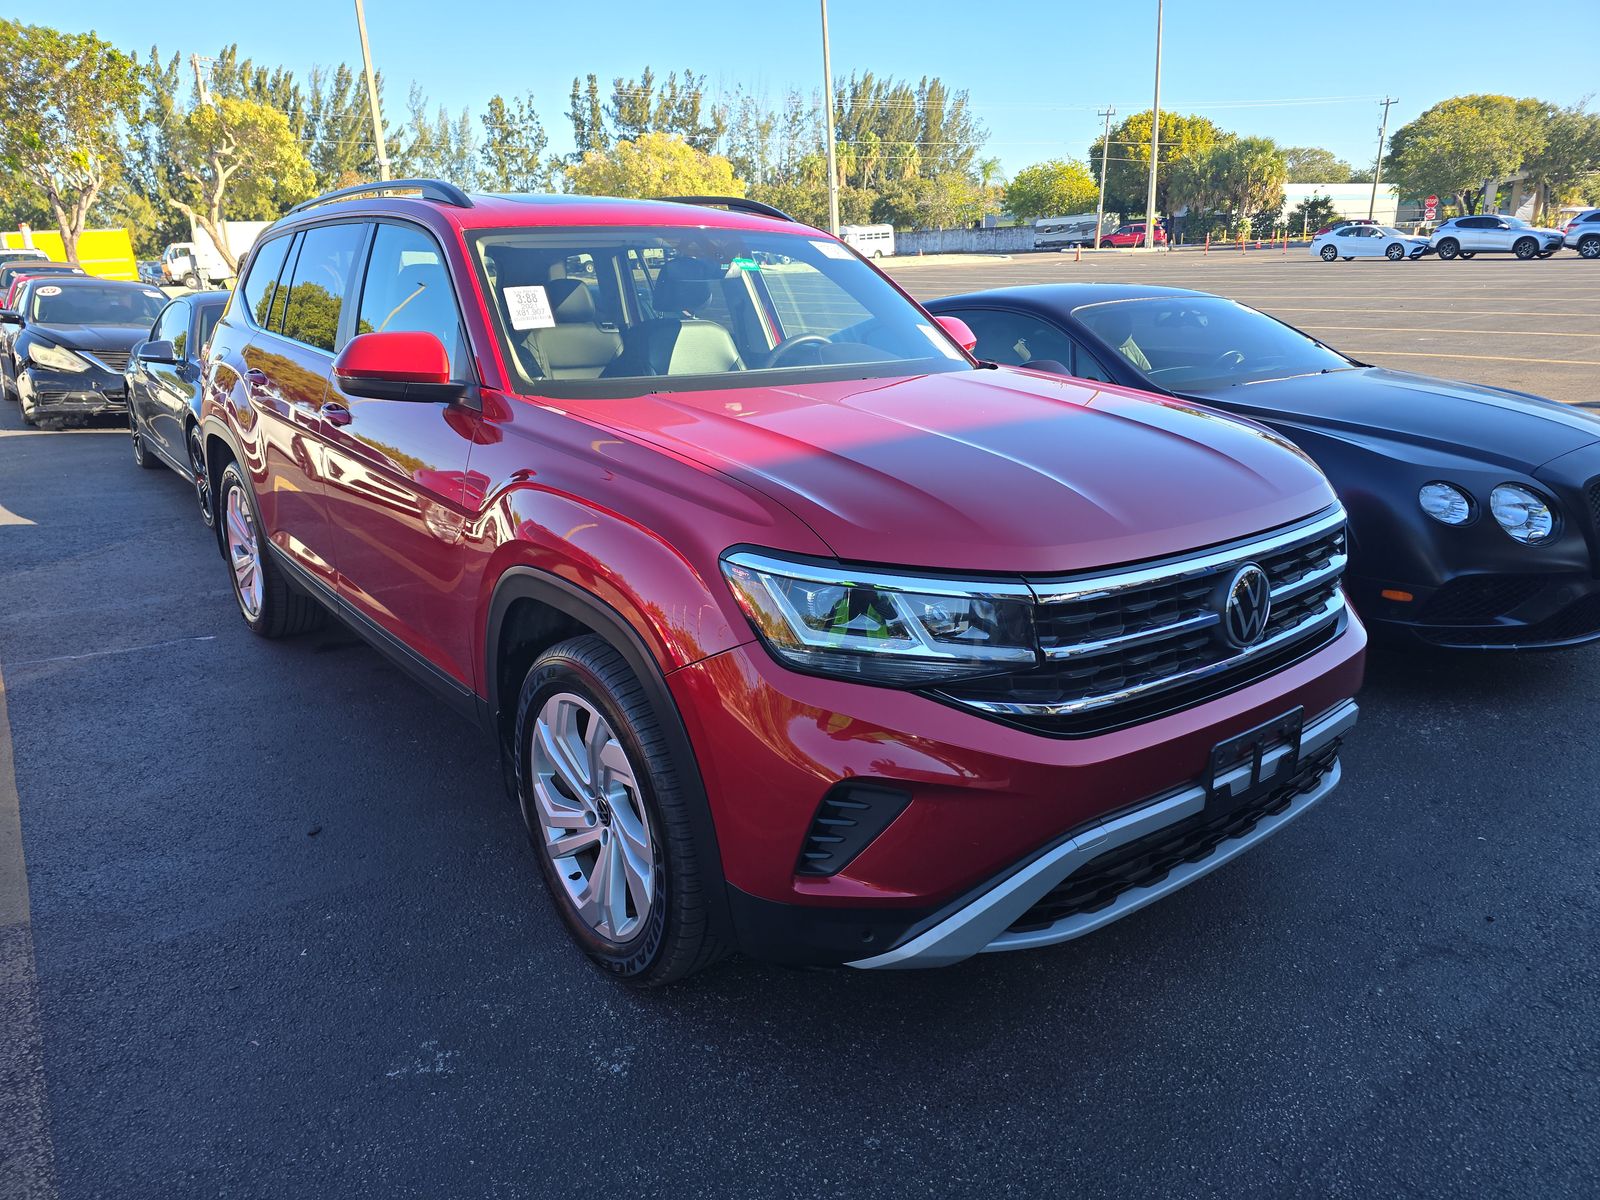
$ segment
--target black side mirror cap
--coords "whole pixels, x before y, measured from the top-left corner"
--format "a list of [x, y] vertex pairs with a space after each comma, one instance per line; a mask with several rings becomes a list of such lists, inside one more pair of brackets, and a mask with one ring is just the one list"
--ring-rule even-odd
[[135, 355], [140, 361], [153, 363], [172, 364], [181, 361], [172, 342], [167, 340], [152, 340], [139, 345]]
[[20, 325], [24, 323], [21, 313], [15, 310], [9, 309], [0, 309], [0, 323]]

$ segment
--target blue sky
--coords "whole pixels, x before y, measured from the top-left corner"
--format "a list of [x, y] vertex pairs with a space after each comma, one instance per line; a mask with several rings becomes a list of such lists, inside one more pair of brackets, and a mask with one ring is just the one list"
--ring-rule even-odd
[[[1285, 22], [1286, 6], [1276, 2], [1168, 0], [1163, 68], [1163, 107], [1198, 112], [1237, 132], [1269, 135], [1286, 144], [1319, 144], [1360, 165], [1373, 157], [1382, 95], [1396, 96], [1391, 129], [1445, 96], [1472, 91], [1532, 95], [1563, 104], [1580, 101], [1600, 83], [1600, 67], [1578, 38], [1549, 38], [1529, 19], [1520, 38], [1511, 38], [1504, 3], [1453, 2], [1444, 16], [1368, 18], [1358, 10], [1334, 8], [1335, 18]], [[573, 75], [595, 72], [605, 85], [613, 76], [688, 67], [707, 76], [708, 89], [765, 88], [775, 101], [790, 85], [815, 87], [821, 76], [817, 2], [810, 0], [545, 3], [534, 0], [366, 0], [369, 36], [394, 121], [412, 79], [437, 103], [478, 113], [490, 95], [534, 92], [554, 150], [570, 148], [570, 131], [562, 115]], [[835, 75], [863, 69], [899, 76], [937, 75], [968, 91], [1006, 172], [1062, 153], [1082, 158], [1100, 123], [1094, 112], [1109, 102], [1125, 113], [1148, 107], [1151, 96], [1155, 0], [1119, 5], [992, 5], [944, 0], [892, 5], [861, 0], [830, 0]], [[267, 3], [128, 3], [123, 0], [12, 4], [16, 20], [96, 31], [127, 50], [208, 53], [236, 41], [244, 54], [305, 73], [314, 63], [360, 62], [352, 0], [271, 0]], [[1443, 54], [1429, 31], [1442, 23], [1452, 31]], [[1359, 38], [1341, 42], [1341, 31], [1360, 25]]]

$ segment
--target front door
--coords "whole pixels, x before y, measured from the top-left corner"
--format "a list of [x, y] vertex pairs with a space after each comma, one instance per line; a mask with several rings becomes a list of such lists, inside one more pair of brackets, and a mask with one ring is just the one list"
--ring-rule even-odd
[[[327, 488], [342, 597], [365, 617], [430, 662], [464, 691], [474, 687], [473, 621], [478, 582], [465, 569], [464, 539], [484, 499], [467, 475], [472, 440], [482, 427], [479, 414], [466, 405], [364, 398], [345, 394], [334, 380], [325, 407], [329, 453]], [[383, 222], [375, 227], [353, 332], [417, 331], [435, 334], [449, 351], [454, 378], [475, 386], [478, 376], [463, 333], [458, 302], [445, 256], [429, 232], [408, 224]]]

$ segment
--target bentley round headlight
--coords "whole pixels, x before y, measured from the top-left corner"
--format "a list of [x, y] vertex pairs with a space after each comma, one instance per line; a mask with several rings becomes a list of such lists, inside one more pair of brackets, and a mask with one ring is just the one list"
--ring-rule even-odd
[[1511, 537], [1525, 544], [1538, 544], [1551, 539], [1555, 529], [1555, 515], [1547, 502], [1532, 490], [1515, 484], [1503, 484], [1494, 488], [1491, 494], [1491, 510], [1497, 522]]
[[1448, 525], [1461, 525], [1467, 523], [1473, 516], [1472, 502], [1466, 493], [1452, 484], [1436, 481], [1424, 485], [1419, 491], [1419, 503], [1424, 512], [1432, 518]]

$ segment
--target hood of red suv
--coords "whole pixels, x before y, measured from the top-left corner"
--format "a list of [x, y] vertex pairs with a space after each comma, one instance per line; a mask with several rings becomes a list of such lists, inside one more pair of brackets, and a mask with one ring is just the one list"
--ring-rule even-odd
[[583, 417], [658, 445], [742, 480], [791, 509], [844, 560], [957, 570], [1063, 573], [1174, 554], [1260, 532], [1314, 513], [1334, 501], [1330, 487], [1309, 459], [1274, 434], [1203, 408], [1024, 372], [988, 369], [926, 376], [648, 395], [583, 403]]

